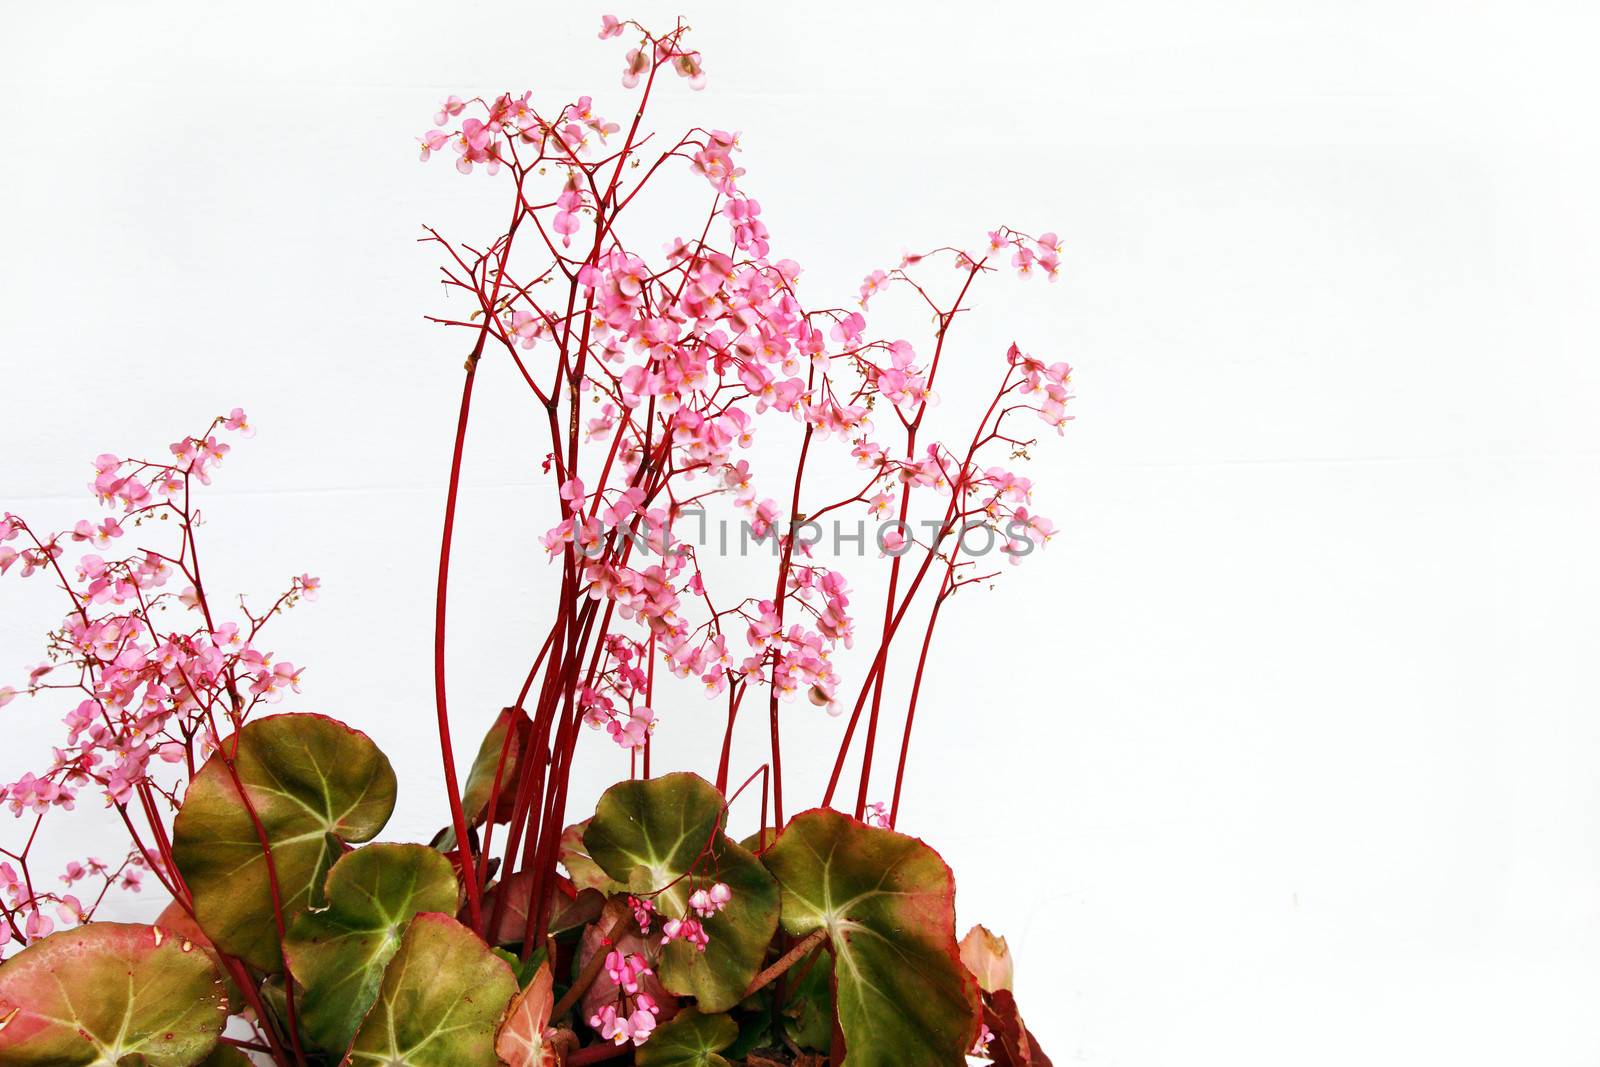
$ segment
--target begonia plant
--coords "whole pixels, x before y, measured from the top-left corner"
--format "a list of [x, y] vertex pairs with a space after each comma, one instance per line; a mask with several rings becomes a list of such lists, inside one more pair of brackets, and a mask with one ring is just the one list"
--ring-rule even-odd
[[[993, 377], [991, 392], [944, 408], [954, 436], [935, 437], [934, 399], [976, 285], [991, 274], [1057, 275], [1059, 240], [1001, 226], [977, 244], [932, 248], [871, 272], [846, 306], [808, 303], [797, 262], [779, 257], [738, 161], [739, 135], [698, 127], [672, 139], [645, 129], [647, 105], [676, 75], [698, 90], [705, 72], [681, 22], [664, 35], [607, 16], [599, 37], [626, 38], [627, 121], [607, 121], [590, 97], [536, 106], [532, 93], [444, 101], [420, 150], [499, 181], [507, 223], [491, 240], [466, 243], [426, 229], [449, 307], [429, 317], [465, 339], [437, 580], [432, 709], [445, 780], [439, 833], [427, 843], [381, 841], [401, 783], [375, 739], [334, 717], [281, 706], [300, 695], [302, 669], [268, 645], [267, 624], [318, 593], [319, 580], [302, 573], [271, 603], [228, 602], [203, 576], [200, 497], [249, 419], [237, 408], [152, 459], [98, 456], [91, 488], [104, 514], [52, 532], [8, 512], [0, 522], [0, 571], [57, 585], [69, 603], [39, 668], [0, 695], [9, 717], [49, 704], [67, 727], [44, 767], [0, 788], [20, 828], [0, 854], [0, 1065], [384, 1064], [453, 1067], [589, 1064], [928, 1067], [984, 1060], [1049, 1067], [1016, 1007], [1007, 943], [980, 926], [957, 940], [952, 871], [928, 843], [898, 831], [914, 727], [942, 611], [958, 593], [1031, 556], [1053, 533], [1020, 473], [1035, 427], [1064, 428], [1071, 370], [1020, 349], [959, 357]], [[484, 359], [512, 368], [540, 434], [546, 527], [505, 548], [552, 568], [542, 641], [497, 710], [453, 707], [446, 686], [446, 602], [475, 382]], [[103, 804], [126, 832], [127, 852], [41, 873], [34, 859], [66, 810]], [[797, 715], [838, 715], [838, 749], [820, 797], [785, 793], [783, 723]], [[570, 811], [569, 789], [580, 755], [628, 770], [589, 813]], [[635, 205], [650, 194], [683, 211], [680, 232], [660, 248], [631, 236]], [[705, 724], [703, 759], [681, 770], [652, 765], [656, 729], [692, 731]], [[869, 304], [888, 298], [919, 310], [926, 336], [882, 339], [868, 329]], [[146, 890], [163, 898], [147, 924], [96, 919], [109, 893]], [[881, 567], [882, 607], [863, 617], [849, 576]], [[735, 517], [744, 566], [727, 567], [727, 539], [704, 536], [717, 511]], [[762, 738], [760, 766], [734, 766], [737, 731]], [[691, 193], [656, 194], [658, 176], [677, 172]], [[834, 459], [850, 474], [816, 473]]]

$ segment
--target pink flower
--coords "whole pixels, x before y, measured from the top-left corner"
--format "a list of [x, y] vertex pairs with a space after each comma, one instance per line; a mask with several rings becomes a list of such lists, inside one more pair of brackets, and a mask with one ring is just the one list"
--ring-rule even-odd
[[628, 905], [632, 909], [635, 920], [641, 933], [648, 934], [650, 929], [653, 917], [655, 913], [653, 905], [648, 899], [642, 899], [632, 896], [628, 896]]
[[709, 941], [702, 925], [697, 919], [687, 917], [680, 920], [669, 920], [664, 923], [661, 944], [665, 945], [675, 940], [683, 940], [693, 945], [700, 951], [704, 951]]
[[656, 1025], [655, 1013], [646, 1008], [639, 1008], [628, 1018], [631, 1025], [631, 1040], [635, 1046], [642, 1045], [647, 1041]]
[[631, 50], [627, 53], [625, 70], [621, 83], [626, 88], [635, 88], [639, 83], [640, 77], [650, 66], [650, 61], [643, 49], [636, 48]]
[[304, 572], [298, 579], [298, 584], [302, 595], [308, 600], [315, 600], [320, 590], [322, 583], [320, 578], [311, 576]]
[[614, 16], [609, 14], [602, 16], [602, 27], [598, 37], [602, 40], [621, 35], [625, 25]]
[[698, 52], [683, 52], [674, 57], [673, 64], [674, 68], [680, 76], [688, 79], [691, 89], [697, 91], [701, 90], [705, 87], [706, 79]]
[[235, 407], [223, 422], [224, 428], [240, 433], [242, 437], [249, 438], [254, 436], [255, 428], [249, 421], [243, 409]]
[[886, 285], [888, 276], [883, 270], [875, 270], [865, 278], [861, 286], [859, 299], [860, 307], [866, 308], [870, 298], [882, 289]]
[[442, 131], [430, 130], [417, 139], [421, 146], [419, 155], [421, 162], [427, 162], [433, 153], [440, 150], [450, 142], [449, 136]]
[[731, 890], [726, 884], [718, 882], [709, 889], [696, 890], [689, 898], [689, 906], [703, 918], [709, 918], [724, 908], [731, 898]]
[[582, 205], [582, 196], [577, 186], [576, 177], [571, 175], [566, 186], [557, 199], [555, 215], [552, 222], [552, 230], [562, 236], [562, 244], [570, 248], [572, 235], [578, 231], [579, 225], [577, 214]]
[[31, 941], [48, 935], [54, 930], [54, 922], [43, 914], [36, 906], [29, 914], [25, 924], [25, 934]]
[[459, 115], [463, 110], [466, 104], [457, 96], [451, 95], [446, 100], [435, 115], [433, 121], [436, 126], [445, 126], [450, 118]]

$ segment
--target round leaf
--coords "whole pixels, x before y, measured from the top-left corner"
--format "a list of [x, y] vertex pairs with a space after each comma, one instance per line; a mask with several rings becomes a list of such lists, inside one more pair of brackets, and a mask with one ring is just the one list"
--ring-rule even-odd
[[744, 991], [759, 970], [779, 922], [779, 892], [776, 882], [754, 855], [720, 834], [704, 870], [703, 882], [726, 882], [733, 894], [726, 906], [702, 922], [709, 940], [704, 952], [684, 940], [673, 941], [664, 948], [660, 967], [663, 984], [675, 994], [695, 996], [702, 1011], [715, 1012], [728, 1011], [743, 999]]
[[428, 846], [411, 844], [373, 844], [344, 855], [331, 868], [325, 886], [326, 909], [301, 914], [290, 928], [284, 951], [289, 970], [304, 991], [299, 1001], [299, 1021], [304, 1033], [321, 1048], [342, 1053], [349, 1045], [361, 1021], [376, 999], [385, 968], [398, 949], [405, 929], [418, 912], [454, 912], [458, 903], [458, 887], [450, 860]]
[[152, 1067], [189, 1067], [210, 1053], [225, 1025], [229, 1006], [222, 977], [209, 955], [192, 942], [148, 925], [96, 922], [42, 938], [0, 966], [0, 1062], [11, 1067], [75, 1067], [139, 1061]]
[[482, 940], [447, 914], [424, 912], [415, 917], [384, 973], [377, 1000], [360, 1027], [347, 1061], [352, 1065], [407, 1065], [411, 1067], [499, 1067], [495, 1046], [496, 1029], [518, 989], [513, 971]]
[[962, 965], [954, 932], [954, 883], [948, 867], [934, 850], [915, 838], [871, 827], [830, 810], [818, 809], [796, 816], [761, 858], [782, 887], [782, 924], [789, 933], [803, 936], [820, 929], [828, 932], [836, 959], [837, 1009], [846, 1044], [844, 1067], [941, 1067], [962, 1062], [977, 1033], [979, 1005], [976, 982]]
[[739, 1027], [732, 1018], [724, 1014], [704, 1014], [694, 1009], [689, 1009], [653, 1030], [648, 1041], [635, 1051], [635, 1063], [640, 1067], [729, 1067], [729, 1061], [719, 1054], [739, 1037]]
[[607, 790], [599, 800], [595, 816], [581, 835], [589, 855], [610, 877], [638, 892], [650, 892], [668, 886], [696, 865], [721, 831], [724, 809], [722, 797], [712, 785], [694, 774], [681, 772], [650, 779], [621, 782]]
[[677, 920], [689, 913], [688, 899], [694, 889], [724, 881], [734, 893], [727, 907], [703, 922], [710, 942], [703, 953], [683, 940], [669, 944], [663, 954], [660, 975], [665, 988], [680, 995], [693, 995], [702, 1009], [716, 1013], [734, 1007], [759, 969], [777, 924], [778, 895], [775, 883], [758, 860], [721, 833], [725, 809], [721, 795], [711, 784], [693, 774], [681, 773], [617, 784], [602, 796], [595, 816], [582, 836], [590, 855], [607, 875], [630, 886], [636, 894], [649, 894], [658, 913]]
[[343, 842], [365, 842], [379, 833], [394, 807], [397, 780], [388, 761], [367, 736], [325, 716], [291, 713], [259, 719], [244, 726], [223, 748], [236, 746], [232, 773], [220, 752], [211, 757], [191, 782], [174, 827], [174, 858], [194, 897], [196, 919], [219, 949], [267, 972], [280, 970], [283, 962], [272, 916], [272, 898], [266, 857], [245, 801], [253, 808], [269, 843], [286, 925], [319, 901], [313, 899]]

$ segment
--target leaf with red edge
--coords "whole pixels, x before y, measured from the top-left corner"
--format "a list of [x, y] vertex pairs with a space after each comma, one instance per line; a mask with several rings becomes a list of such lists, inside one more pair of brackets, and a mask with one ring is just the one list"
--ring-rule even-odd
[[172, 900], [156, 919], [154, 924], [182, 938], [186, 938], [207, 953], [223, 975], [228, 996], [230, 1014], [236, 1014], [245, 1006], [245, 1000], [237, 985], [224, 966], [214, 946], [192, 917], [177, 900]]
[[984, 1022], [993, 1034], [988, 1052], [996, 1067], [1053, 1067], [1051, 1060], [1042, 1050], [1031, 1032], [1026, 1028], [1011, 992], [1001, 988], [984, 996]]
[[[525, 711], [519, 707], [507, 707], [500, 712], [484, 738], [468, 773], [462, 798], [466, 818], [473, 824], [485, 820], [498, 769], [500, 787], [495, 822], [509, 822], [513, 815], [515, 804], [515, 783], [518, 779], [520, 759], [528, 744], [532, 723]], [[503, 766], [501, 760], [503, 750], [505, 756]], [[508, 732], [511, 736], [507, 748]]]
[[496, 1035], [495, 1052], [508, 1067], [557, 1067], [560, 1061], [559, 1053], [554, 1043], [545, 1037], [554, 1003], [553, 979], [548, 962], [541, 965], [531, 981], [513, 1000], [507, 1014]]
[[12, 1067], [84, 1067], [138, 1062], [153, 1067], [187, 1067], [205, 1057], [217, 1043], [229, 1013], [223, 977], [210, 956], [190, 940], [149, 925], [95, 922], [40, 939], [0, 966], [0, 1063]]
[[495, 1051], [495, 1033], [518, 987], [513, 970], [471, 931], [445, 914], [424, 912], [415, 917], [385, 971], [377, 1000], [357, 1034], [347, 1060], [350, 1065], [426, 1067], [500, 1067]]
[[329, 717], [310, 714], [284, 714], [253, 720], [222, 745], [235, 753], [231, 771], [221, 751], [213, 755], [193, 778], [174, 824], [173, 851], [177, 866], [193, 895], [196, 919], [218, 949], [266, 972], [282, 970], [282, 958], [273, 916], [271, 880], [256, 821], [269, 843], [285, 927], [318, 901], [324, 877], [341, 850], [341, 842], [359, 843], [372, 839], [385, 825], [395, 803], [396, 779], [390, 763], [367, 736]]
[[943, 1067], [962, 1063], [978, 1034], [980, 1007], [976, 982], [961, 963], [954, 930], [954, 883], [950, 870], [937, 853], [918, 839], [870, 826], [830, 810], [817, 809], [796, 816], [760, 858], [782, 887], [782, 927], [796, 937], [826, 930], [834, 952], [837, 1009], [846, 1045], [843, 1067]]

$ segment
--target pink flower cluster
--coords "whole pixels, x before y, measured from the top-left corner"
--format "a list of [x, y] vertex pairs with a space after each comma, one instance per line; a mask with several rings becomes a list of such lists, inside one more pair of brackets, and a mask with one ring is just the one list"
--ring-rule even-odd
[[[136, 851], [137, 865], [123, 864], [116, 877], [125, 887], [134, 886], [143, 867], [163, 871], [162, 832], [152, 824], [160, 810], [175, 808], [185, 779], [226, 734], [237, 728], [258, 706], [299, 690], [301, 669], [256, 646], [263, 624], [278, 612], [316, 594], [318, 580], [302, 574], [264, 613], [227, 621], [215, 615], [201, 578], [192, 490], [207, 483], [230, 448], [215, 431], [249, 434], [252, 429], [243, 411], [236, 409], [201, 433], [170, 445], [170, 459], [151, 461], [99, 455], [90, 488], [101, 505], [120, 509], [120, 517], [80, 520], [65, 532], [41, 533], [9, 512], [0, 522], [0, 573], [21, 562], [21, 577], [50, 573], [68, 599], [70, 610], [48, 640], [49, 661], [33, 669], [24, 688], [0, 688], [0, 705], [20, 695], [72, 698], [62, 720], [66, 730], [48, 765], [0, 786], [0, 801], [15, 816], [39, 820], [52, 810], [72, 810], [82, 789], [93, 787], [128, 819], [146, 822], [151, 836]], [[168, 535], [172, 548], [140, 547], [119, 557], [104, 551], [131, 538], [134, 530]], [[73, 864], [65, 875], [71, 882], [97, 867]], [[26, 849], [10, 854], [26, 867]]]
[[139, 893], [148, 864], [139, 852], [130, 853], [116, 868], [94, 857], [70, 862], [59, 880], [70, 889], [81, 881], [99, 879], [100, 885], [85, 902], [78, 894], [36, 890], [25, 857], [0, 849], [2, 854], [20, 862], [21, 874], [11, 861], [0, 861], [0, 892], [3, 896], [4, 917], [0, 922], [0, 951], [14, 944], [25, 944], [50, 934], [59, 922], [75, 925], [89, 921], [112, 887]]
[[605, 1004], [589, 1020], [590, 1025], [599, 1032], [602, 1038], [621, 1046], [632, 1042], [635, 1046], [645, 1044], [655, 1028], [660, 1009], [652, 997], [641, 989], [641, 979], [653, 973], [643, 955], [612, 950], [606, 958], [605, 967], [608, 978], [619, 989], [621, 1004]]
[[[556, 423], [545, 468], [555, 474], [558, 521], [543, 532], [541, 543], [606, 619], [599, 660], [580, 682], [576, 701], [585, 722], [631, 752], [645, 751], [661, 710], [651, 691], [651, 660], [737, 704], [751, 685], [838, 711], [838, 652], [851, 647], [857, 629], [844, 573], [814, 559], [815, 546], [796, 532], [808, 512], [900, 521], [876, 539], [881, 555], [897, 559], [920, 548], [943, 562], [947, 589], [986, 579], [973, 556], [988, 537], [1014, 564], [1048, 541], [1055, 528], [1031, 510], [1031, 484], [992, 454], [1024, 458], [1030, 441], [1010, 432], [1009, 419], [1026, 410], [1059, 429], [1067, 419], [1071, 368], [1023, 356], [1014, 344], [998, 368], [1005, 375], [971, 445], [948, 445], [924, 432], [950, 327], [972, 282], [1006, 260], [1023, 277], [1060, 271], [1060, 241], [1000, 227], [974, 248], [947, 247], [904, 256], [894, 269], [869, 273], [855, 308], [810, 308], [800, 299], [800, 265], [775, 256], [761, 204], [744, 193], [738, 134], [698, 128], [663, 146], [637, 184], [624, 180], [639, 140], [636, 121], [619, 150], [607, 143], [616, 126], [598, 118], [589, 96], [542, 113], [527, 92], [488, 99], [448, 98], [433, 121], [456, 130], [424, 138], [424, 154], [450, 141], [465, 172], [477, 163], [509, 167], [516, 187], [517, 223], [489, 252], [469, 252], [432, 233], [451, 259], [445, 282], [477, 305], [469, 317], [435, 321], [471, 329], [501, 347], [543, 405], [567, 399], [584, 440], [604, 449], [604, 462], [573, 470]], [[719, 496], [732, 506], [753, 537], [773, 545], [782, 573], [771, 596], [720, 597], [700, 565], [692, 527]], [[704, 222], [667, 241], [654, 259], [628, 246], [617, 223], [651, 175], [678, 159], [715, 193]], [[701, 59], [682, 43], [683, 26], [659, 38], [610, 15], [601, 23], [602, 40], [637, 28], [645, 39], [628, 54], [626, 85], [644, 84], [640, 113], [662, 68], [697, 81]], [[801, 507], [806, 449], [830, 438], [865, 472], [864, 484], [839, 498]], [[872, 339], [864, 311], [871, 301], [893, 290], [934, 311], [938, 332], [922, 350], [906, 338]], [[803, 441], [801, 470], [778, 474], [793, 486], [792, 500], [763, 494], [747, 456], [764, 418], [763, 433], [791, 433]], [[512, 271], [512, 238], [548, 254], [548, 268]], [[959, 271], [960, 290], [938, 295], [924, 268], [946, 261]], [[931, 514], [912, 515], [912, 496], [935, 497]], [[572, 299], [546, 299], [539, 285], [548, 280]]]

